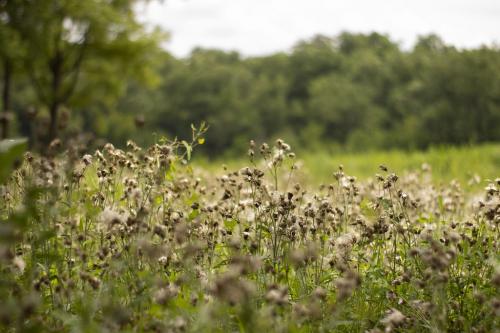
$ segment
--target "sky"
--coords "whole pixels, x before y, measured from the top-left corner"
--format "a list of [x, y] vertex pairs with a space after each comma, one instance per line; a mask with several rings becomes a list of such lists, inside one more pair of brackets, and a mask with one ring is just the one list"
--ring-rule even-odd
[[237, 51], [246, 56], [255, 56], [290, 50], [297, 41], [309, 38], [317, 34], [334, 36], [343, 31], [368, 33], [374, 31], [387, 34], [404, 48], [411, 48], [419, 35], [436, 33], [448, 43], [461, 48], [469, 48], [484, 45], [500, 44], [500, 0], [329, 0], [164, 0], [160, 2], [152, 2], [139, 8], [139, 18], [150, 25], [159, 25], [171, 34], [164, 47], [178, 57], [186, 57], [195, 46]]

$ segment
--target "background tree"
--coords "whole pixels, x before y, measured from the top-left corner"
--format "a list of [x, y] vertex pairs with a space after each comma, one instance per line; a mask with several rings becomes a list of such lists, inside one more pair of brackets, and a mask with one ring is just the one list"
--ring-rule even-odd
[[82, 106], [95, 102], [97, 98], [107, 101], [111, 100], [123, 91], [125, 78], [131, 75], [150, 81], [153, 76], [149, 66], [159, 52], [159, 41], [165, 36], [157, 31], [149, 32], [136, 19], [134, 7], [138, 1], [133, 0], [111, 1], [90, 0], [86, 1], [70, 0], [56, 0], [38, 1], [20, 0], [16, 5], [12, 23], [21, 36], [27, 47], [28, 55], [25, 64], [39, 103], [47, 109], [49, 114], [49, 124], [46, 138], [48, 143], [58, 136], [58, 115], [63, 104], [69, 107]]
[[[422, 36], [411, 50], [403, 49], [387, 36], [376, 33], [358, 34], [345, 32], [335, 36], [317, 36], [300, 42], [288, 53], [283, 52], [261, 57], [245, 57], [235, 52], [205, 49], [196, 49], [186, 58], [176, 58], [157, 47], [164, 34], [147, 29], [136, 20], [133, 8], [138, 1], [99, 1], [51, 0], [40, 2], [24, 0], [0, 1], [2, 7], [0, 36], [8, 47], [1, 50], [0, 60], [14, 60], [12, 68], [16, 79], [4, 91], [12, 90], [11, 109], [24, 110], [34, 103], [41, 110], [37, 128], [48, 128], [46, 138], [55, 138], [60, 126], [68, 124], [65, 136], [87, 132], [122, 146], [129, 138], [148, 145], [160, 137], [188, 137], [191, 123], [208, 122], [211, 127], [202, 150], [213, 156], [244, 150], [249, 139], [264, 140], [285, 137], [292, 145], [306, 149], [424, 149], [430, 146], [445, 144], [459, 145], [500, 140], [500, 49], [495, 45], [473, 49], [458, 49], [446, 44], [436, 35]], [[24, 134], [30, 126], [24, 113], [18, 112], [18, 128]], [[74, 111], [69, 121], [63, 119], [68, 108]], [[26, 51], [14, 55], [10, 50]], [[47, 124], [40, 123], [48, 115]], [[12, 30], [19, 38], [11, 37]]]
[[20, 36], [13, 23], [15, 20], [16, 11], [15, 9], [18, 4], [18, 0], [1, 0], [0, 5], [0, 56], [2, 79], [2, 113], [0, 116], [0, 121], [1, 125], [0, 134], [3, 139], [9, 136], [9, 126], [12, 120], [12, 91], [14, 74], [19, 71], [19, 66], [24, 58], [23, 45]]
[[[383, 149], [424, 149], [432, 145], [477, 143], [498, 140], [500, 109], [500, 50], [494, 46], [470, 50], [459, 50], [446, 44], [436, 35], [422, 36], [412, 49], [404, 50], [387, 36], [375, 33], [367, 34], [354, 34], [346, 32], [334, 37], [318, 36], [300, 43], [289, 53], [279, 53], [267, 56], [246, 58], [234, 52], [198, 49], [186, 58], [165, 57], [160, 71], [163, 81], [157, 89], [146, 89], [134, 83], [120, 102], [112, 118], [100, 133], [121, 142], [132, 136], [145, 143], [154, 139], [151, 132], [169, 136], [184, 136], [189, 134], [189, 124], [205, 120], [212, 126], [203, 149], [213, 155], [237, 150], [241, 152], [249, 139], [266, 140], [284, 136], [296, 147], [330, 149], [337, 147], [352, 150]], [[134, 130], [133, 116], [139, 109], [151, 119], [145, 129]], [[121, 126], [115, 125], [119, 118]]]

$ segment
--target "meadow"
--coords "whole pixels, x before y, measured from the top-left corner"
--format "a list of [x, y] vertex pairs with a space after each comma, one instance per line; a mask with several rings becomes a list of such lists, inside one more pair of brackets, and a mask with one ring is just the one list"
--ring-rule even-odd
[[[201, 41], [182, 57], [171, 53], [169, 40], [183, 38], [142, 17], [142, 8], [159, 1], [172, 8], [182, 6], [171, 1], [129, 0], [0, 0], [0, 333], [215, 332], [443, 332], [500, 333], [500, 255], [499, 251], [500, 187], [500, 46], [482, 39], [481, 45], [454, 45], [423, 26], [409, 30], [429, 32], [412, 38], [412, 45], [384, 32], [315, 31], [304, 28], [295, 44], [285, 49], [251, 55], [239, 50], [210, 48], [204, 33], [215, 34], [225, 43], [235, 31], [245, 32], [245, 43], [252, 34], [222, 1], [203, 3], [203, 10], [196, 10], [198, 1], [181, 1], [193, 18], [186, 21]], [[280, 25], [293, 11], [273, 5], [270, 17], [268, 0], [248, 7], [251, 18], [267, 18]], [[197, 33], [206, 21], [220, 14], [233, 22], [227, 30], [217, 26]], [[465, 9], [473, 16], [483, 11], [491, 18], [492, 9], [479, 3]], [[370, 6], [358, 5], [355, 14], [380, 19]], [[312, 2], [303, 3], [328, 20], [332, 18]], [[432, 4], [429, 13], [449, 9]], [[301, 23], [307, 23], [302, 10], [295, 13]]]
[[10, 332], [263, 332], [498, 332], [500, 328], [500, 274], [499, 233], [500, 211], [499, 145], [443, 149], [406, 155], [400, 152], [358, 155], [296, 154], [283, 139], [270, 144], [250, 142], [245, 166], [241, 159], [217, 168], [192, 159], [196, 146], [204, 143], [204, 128], [194, 129], [191, 142], [162, 140], [145, 149], [130, 141], [124, 151], [109, 144], [91, 154], [80, 154], [78, 147], [59, 152], [52, 146], [43, 157], [25, 151], [24, 141], [3, 142], [0, 151], [0, 196], [0, 331]]
[[[317, 186], [331, 182], [335, 170], [341, 165], [352, 175], [363, 181], [369, 180], [379, 171], [378, 166], [382, 164], [390, 165], [392, 171], [402, 175], [406, 173], [422, 171], [422, 168], [427, 168], [435, 185], [448, 183], [453, 180], [458, 181], [461, 185], [469, 190], [480, 190], [487, 180], [493, 180], [498, 176], [500, 168], [500, 144], [487, 144], [456, 147], [452, 146], [432, 147], [423, 151], [404, 151], [400, 150], [357, 152], [349, 152], [330, 149], [326, 146], [322, 149], [311, 149], [300, 151], [297, 164], [301, 169], [296, 171], [296, 176], [306, 183], [312, 186]], [[212, 161], [202, 157], [196, 159], [197, 165], [214, 173], [220, 173], [224, 166], [231, 169], [236, 169], [245, 166], [248, 162], [247, 157], [233, 158], [229, 157], [222, 159], [218, 158]]]

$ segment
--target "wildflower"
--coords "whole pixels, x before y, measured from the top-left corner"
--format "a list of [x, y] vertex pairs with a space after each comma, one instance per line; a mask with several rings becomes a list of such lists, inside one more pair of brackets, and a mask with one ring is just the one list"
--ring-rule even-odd
[[106, 207], [102, 213], [99, 216], [100, 221], [109, 228], [113, 227], [114, 225], [125, 224], [128, 218], [127, 214], [120, 213], [108, 207]]
[[17, 270], [21, 273], [23, 273], [26, 266], [26, 264], [24, 260], [21, 257], [17, 256], [12, 260], [13, 265], [17, 268]]
[[87, 154], [85, 155], [84, 155], [82, 159], [83, 163], [87, 166], [91, 164], [92, 162], [92, 156], [88, 154]]
[[183, 317], [179, 316], [177, 317], [176, 317], [173, 323], [174, 328], [178, 331], [183, 331], [186, 329], [187, 323], [187, 322]]
[[162, 225], [158, 224], [154, 226], [153, 231], [154, 234], [159, 236], [160, 238], [165, 239], [167, 233], [166, 231], [166, 227]]
[[304, 248], [296, 249], [292, 250], [290, 254], [289, 253], [289, 258], [292, 264], [296, 266], [301, 266], [306, 264], [309, 262], [314, 261], [317, 259], [318, 255], [318, 248], [316, 244], [312, 243], [310, 243]]
[[395, 328], [399, 327], [405, 322], [406, 318], [401, 312], [395, 309], [391, 309], [387, 314], [381, 321], [385, 328], [385, 332], [392, 332]]
[[229, 304], [234, 305], [239, 304], [245, 302], [252, 296], [255, 291], [255, 287], [253, 283], [249, 281], [239, 277], [238, 273], [234, 271], [229, 271], [219, 276], [215, 281], [211, 289], [212, 293], [218, 298], [229, 303]]
[[175, 285], [171, 284], [167, 286], [160, 289], [155, 292], [153, 297], [155, 302], [161, 305], [165, 305], [169, 301], [177, 296], [179, 292], [179, 288]]
[[168, 264], [168, 260], [169, 261], [167, 256], [162, 256], [158, 258], [158, 263], [163, 266], [166, 266]]
[[492, 281], [493, 285], [494, 285], [498, 288], [500, 288], [500, 267], [497, 267], [494, 272], [492, 277]]
[[270, 153], [270, 149], [267, 143], [263, 143], [260, 147], [260, 152], [263, 157], [266, 158], [268, 157]]
[[313, 292], [313, 296], [318, 299], [321, 300], [325, 300], [327, 295], [327, 293], [325, 289], [321, 287], [317, 287]]
[[318, 319], [321, 315], [321, 310], [320, 305], [316, 302], [311, 302], [304, 304], [298, 303], [294, 303], [292, 307], [292, 312], [297, 319]]
[[289, 299], [288, 292], [288, 288], [285, 286], [279, 287], [275, 285], [272, 285], [268, 291], [265, 296], [266, 301], [273, 304], [280, 306], [282, 306], [288, 303]]
[[61, 140], [59, 139], [55, 139], [51, 141], [49, 145], [49, 149], [52, 150], [59, 148], [62, 146]]
[[342, 278], [337, 279], [336, 283], [337, 293], [337, 299], [340, 301], [344, 300], [351, 296], [355, 289], [361, 285], [361, 280], [359, 276], [356, 272], [352, 271], [347, 271]]
[[500, 316], [500, 298], [496, 297], [498, 298], [493, 298], [491, 301], [491, 307], [495, 316]]

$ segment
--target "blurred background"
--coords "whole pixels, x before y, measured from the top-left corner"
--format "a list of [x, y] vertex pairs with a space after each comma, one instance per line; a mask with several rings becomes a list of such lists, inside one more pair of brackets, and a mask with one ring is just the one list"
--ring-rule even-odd
[[43, 148], [57, 138], [67, 144], [85, 143], [96, 146], [108, 141], [123, 147], [129, 138], [144, 146], [161, 138], [190, 137], [191, 125], [206, 121], [210, 127], [200, 152], [211, 158], [244, 154], [250, 138], [259, 142], [282, 137], [298, 150], [339, 152], [384, 151], [388, 150], [417, 151], [440, 146], [460, 146], [499, 142], [500, 133], [500, 2], [492, 0], [391, 1], [191, 0], [152, 1], [122, 0], [0, 0], [0, 85], [2, 92], [0, 124], [2, 137], [27, 136], [33, 148]]

